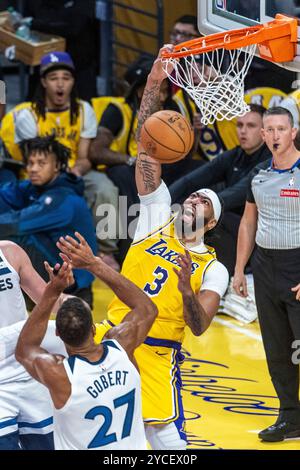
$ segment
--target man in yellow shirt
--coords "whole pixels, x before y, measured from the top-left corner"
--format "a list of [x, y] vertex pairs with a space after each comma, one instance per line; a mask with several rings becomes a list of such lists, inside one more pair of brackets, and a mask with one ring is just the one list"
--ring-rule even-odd
[[[74, 62], [67, 52], [52, 52], [42, 57], [40, 68], [40, 82], [37, 88], [33, 102], [22, 103], [4, 118], [1, 131], [1, 137], [8, 152], [13, 158], [18, 160], [22, 159], [19, 147], [19, 143], [23, 140], [33, 138], [38, 136], [55, 135], [56, 139], [71, 150], [71, 155], [69, 163], [70, 171], [78, 176], [82, 176], [85, 184], [85, 192], [84, 196], [93, 212], [95, 227], [100, 220], [99, 208], [106, 203], [117, 210], [118, 206], [118, 190], [105, 174], [91, 170], [92, 166], [88, 156], [90, 144], [97, 132], [97, 125], [94, 110], [88, 102], [78, 99], [76, 91]], [[116, 241], [113, 236], [102, 239], [101, 229], [97, 234], [100, 239], [101, 249], [106, 252], [111, 253], [117, 250]]]

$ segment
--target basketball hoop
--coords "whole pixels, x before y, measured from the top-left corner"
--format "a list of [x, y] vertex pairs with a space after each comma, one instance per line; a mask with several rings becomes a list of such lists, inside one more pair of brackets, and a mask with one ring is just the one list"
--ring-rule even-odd
[[[229, 31], [214, 34], [188, 41], [175, 46], [173, 52], [164, 52], [162, 58], [164, 69], [172, 83], [186, 90], [198, 107], [202, 115], [201, 122], [206, 125], [217, 120], [229, 120], [235, 117], [244, 115], [250, 109], [244, 100], [244, 80], [257, 47], [261, 58], [277, 63], [293, 61], [296, 53], [297, 33], [297, 19], [277, 14], [274, 20], [265, 24]], [[174, 69], [170, 74], [168, 70], [169, 63], [173, 65]]]

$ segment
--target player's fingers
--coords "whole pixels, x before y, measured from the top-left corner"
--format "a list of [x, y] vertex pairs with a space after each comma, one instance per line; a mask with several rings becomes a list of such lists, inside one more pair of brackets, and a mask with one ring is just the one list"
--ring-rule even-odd
[[65, 259], [60, 269], [60, 272], [62, 276], [65, 275], [68, 271], [69, 264], [68, 263]]
[[180, 275], [180, 271], [178, 269], [174, 268], [173, 269], [173, 270], [177, 276], [178, 278]]
[[181, 268], [182, 269], [186, 269], [186, 265], [183, 259], [179, 257], [177, 259], [178, 264]]
[[66, 235], [65, 239], [71, 244], [74, 249], [75, 247], [75, 249], [79, 247], [80, 243], [72, 237], [68, 235]]
[[190, 269], [190, 263], [188, 259], [183, 255], [179, 255], [180, 264], [182, 268], [184, 268], [188, 270]]
[[67, 256], [67, 255], [63, 253], [59, 253], [59, 255], [61, 259], [69, 264], [73, 263], [72, 262], [71, 258]]
[[46, 270], [49, 275], [51, 275], [53, 271], [53, 269], [46, 260], [45, 262], [44, 260], [44, 265]]
[[85, 239], [80, 233], [76, 231], [75, 234], [75, 236], [79, 239], [80, 243], [80, 245], [81, 243], [84, 247], [87, 243]]
[[62, 237], [60, 237], [56, 244], [59, 249], [62, 250], [66, 250], [70, 248], [70, 244]]
[[62, 251], [66, 253], [71, 252], [74, 250], [73, 246], [69, 241], [62, 237], [60, 237], [58, 242], [57, 243], [58, 248]]

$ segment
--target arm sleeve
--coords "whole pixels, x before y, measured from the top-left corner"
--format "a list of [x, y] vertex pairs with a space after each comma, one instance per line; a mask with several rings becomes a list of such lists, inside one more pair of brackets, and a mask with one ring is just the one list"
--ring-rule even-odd
[[229, 276], [228, 272], [226, 268], [223, 264], [218, 261], [214, 261], [208, 268], [205, 273], [203, 281], [201, 286], [200, 291], [207, 290], [213, 291], [217, 293], [222, 298], [227, 289], [229, 281]]
[[252, 170], [252, 172], [248, 175], [247, 188], [247, 199], [246, 197], [247, 202], [251, 203], [255, 203], [255, 200], [252, 189], [252, 181], [254, 177], [258, 172], [258, 169], [256, 168]]
[[215, 158], [213, 161], [206, 163], [197, 169], [179, 179], [170, 186], [170, 191], [172, 202], [180, 202], [188, 197], [192, 193], [204, 187], [208, 187], [219, 182], [224, 180], [227, 167], [231, 164], [232, 160], [228, 154], [230, 152], [225, 152], [225, 153]]
[[12, 210], [18, 210], [24, 208], [24, 194], [26, 190], [26, 182], [17, 183], [11, 182], [0, 186], [0, 214]]
[[110, 130], [114, 136], [117, 136], [122, 129], [123, 127], [123, 117], [121, 112], [119, 108], [113, 104], [111, 103], [110, 103], [103, 113], [99, 125], [99, 127], [104, 127]]
[[83, 124], [82, 129], [80, 135], [80, 137], [84, 138], [91, 139], [95, 138], [97, 134], [97, 125], [96, 116], [94, 111], [92, 107], [89, 103], [84, 101], [83, 104]]
[[23, 140], [33, 138], [37, 136], [38, 132], [37, 124], [33, 114], [29, 109], [23, 109], [16, 113], [15, 118], [15, 143], [19, 143]]
[[19, 211], [12, 210], [0, 215], [0, 229], [2, 237], [7, 237], [13, 235], [27, 235], [39, 232], [66, 227], [71, 221], [73, 217], [73, 213], [77, 206], [73, 204], [71, 198], [57, 199], [52, 199], [50, 195], [42, 198], [31, 205]]
[[163, 180], [159, 187], [152, 193], [142, 196], [140, 194], [140, 213], [137, 227], [133, 241], [137, 241], [145, 237], [166, 223], [169, 219], [171, 215], [171, 200], [169, 191]]

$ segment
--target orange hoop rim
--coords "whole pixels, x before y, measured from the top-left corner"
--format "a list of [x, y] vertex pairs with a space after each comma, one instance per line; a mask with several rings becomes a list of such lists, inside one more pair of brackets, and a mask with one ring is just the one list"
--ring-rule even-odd
[[[274, 20], [264, 24], [221, 32], [201, 37], [181, 43], [175, 46], [173, 52], [163, 51], [162, 55], [162, 59], [178, 59], [192, 55], [197, 55], [213, 51], [219, 49], [233, 50], [247, 47], [254, 44], [259, 45], [267, 41], [272, 44], [276, 39], [278, 43], [276, 46], [279, 52], [285, 48], [287, 44], [294, 43], [295, 47], [297, 42], [297, 32], [298, 22], [297, 18], [289, 17], [281, 14], [277, 14]], [[276, 50], [271, 60], [275, 62], [280, 62], [280, 59], [276, 60]]]

